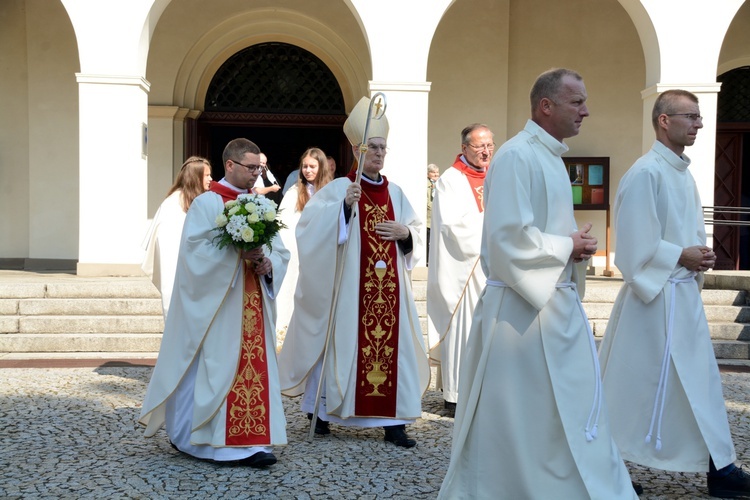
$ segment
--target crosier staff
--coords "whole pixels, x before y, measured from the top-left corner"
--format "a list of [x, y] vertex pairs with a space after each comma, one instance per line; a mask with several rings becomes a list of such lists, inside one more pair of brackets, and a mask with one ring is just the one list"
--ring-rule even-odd
[[[335, 323], [334, 318], [338, 300], [341, 281], [343, 273], [343, 267], [348, 249], [353, 222], [357, 215], [358, 203], [354, 203], [352, 207], [351, 217], [347, 229], [347, 236], [342, 248], [342, 258], [338, 260], [335, 272], [333, 296], [329, 312], [329, 317], [323, 353], [321, 375], [319, 379], [313, 409], [309, 434], [310, 443], [314, 440], [315, 427], [319, 412], [319, 403], [322, 392], [323, 382], [325, 378], [325, 368], [332, 335], [332, 330]], [[354, 183], [360, 183], [367, 146], [367, 140], [371, 120], [379, 120], [384, 116], [387, 104], [385, 95], [379, 91], [372, 96], [368, 110], [362, 140], [359, 146], [359, 151], [357, 171]]]

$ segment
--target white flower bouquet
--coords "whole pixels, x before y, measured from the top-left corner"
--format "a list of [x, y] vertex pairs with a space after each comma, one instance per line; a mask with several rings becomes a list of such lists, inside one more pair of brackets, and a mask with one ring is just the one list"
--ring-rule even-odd
[[223, 210], [217, 217], [215, 230], [219, 233], [214, 239], [214, 244], [220, 248], [224, 248], [231, 245], [241, 251], [249, 251], [266, 244], [271, 251], [271, 241], [279, 230], [286, 227], [278, 218], [277, 204], [263, 196], [249, 193], [238, 195], [237, 199], [226, 202]]

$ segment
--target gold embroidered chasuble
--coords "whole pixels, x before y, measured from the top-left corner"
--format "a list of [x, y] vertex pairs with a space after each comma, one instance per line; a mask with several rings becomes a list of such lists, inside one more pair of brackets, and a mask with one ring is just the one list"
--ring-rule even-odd
[[375, 231], [376, 224], [395, 219], [386, 181], [379, 185], [362, 182], [363, 195], [358, 204], [358, 217], [362, 246], [360, 258], [360, 275], [357, 371], [355, 414], [361, 416], [394, 417], [396, 413], [396, 404], [398, 372], [399, 300], [399, 284], [396, 270], [397, 254], [397, 242], [383, 240]]

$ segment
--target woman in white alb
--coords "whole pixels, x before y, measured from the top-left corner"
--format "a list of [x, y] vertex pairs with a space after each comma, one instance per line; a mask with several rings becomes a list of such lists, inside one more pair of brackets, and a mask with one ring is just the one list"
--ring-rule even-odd
[[161, 294], [164, 320], [167, 315], [171, 298], [181, 235], [187, 211], [195, 198], [207, 190], [212, 179], [210, 163], [207, 159], [193, 155], [185, 161], [166, 197], [158, 209], [144, 241], [145, 257], [141, 267], [145, 274], [150, 278]]
[[279, 207], [281, 220], [287, 227], [281, 230], [279, 234], [285, 246], [291, 253], [286, 275], [280, 289], [276, 300], [277, 308], [277, 319], [276, 326], [278, 334], [284, 336], [293, 311], [294, 297], [300, 265], [298, 255], [295, 233], [296, 227], [303, 209], [312, 196], [325, 185], [332, 180], [332, 173], [329, 168], [325, 153], [320, 148], [309, 148], [303, 154], [300, 160], [299, 174], [297, 182], [286, 192]]

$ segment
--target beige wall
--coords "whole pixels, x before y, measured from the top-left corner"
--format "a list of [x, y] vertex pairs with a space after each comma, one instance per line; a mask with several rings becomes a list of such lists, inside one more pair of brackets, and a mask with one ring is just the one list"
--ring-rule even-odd
[[[523, 127], [530, 114], [529, 91], [534, 79], [542, 72], [552, 67], [568, 67], [581, 72], [587, 86], [591, 116], [585, 120], [580, 135], [565, 142], [571, 147], [567, 156], [609, 156], [611, 165], [610, 196], [614, 197], [618, 181], [627, 169], [641, 154], [641, 91], [645, 85], [644, 56], [637, 33], [628, 15], [616, 0], [568, 0], [564, 2], [534, 0], [494, 2], [491, 10], [480, 0], [459, 0], [448, 11], [437, 31], [431, 52], [428, 79], [433, 82], [430, 97], [429, 159], [445, 170], [459, 151], [459, 132], [463, 126], [473, 121], [484, 121], [493, 128], [498, 145], [514, 135]], [[604, 212], [577, 212], [578, 222], [592, 221], [594, 234], [600, 239], [600, 250], [604, 249], [606, 220]], [[597, 266], [603, 265], [603, 259], [597, 259]]]
[[0, 215], [0, 258], [19, 258], [27, 255], [29, 248], [29, 206], [28, 193], [29, 181], [28, 158], [29, 151], [28, 138], [29, 123], [28, 100], [28, 72], [26, 48], [26, 16], [24, 0], [4, 0], [0, 5], [0, 66], [2, 73], [0, 80], [0, 140], [0, 214], [13, 214], [13, 217]]
[[719, 66], [717, 72], [717, 76], [737, 67], [750, 65], [750, 2], [746, 2], [741, 6], [729, 27], [720, 53]]
[[78, 249], [78, 103], [75, 73], [78, 69], [77, 50], [73, 31], [62, 4], [43, 0], [9, 0], [0, 5], [2, 48], [0, 57], [7, 59], [7, 72], [0, 80], [4, 102], [1, 113], [0, 154], [0, 211], [13, 217], [0, 217], [0, 258], [76, 259]]
[[[437, 164], [442, 172], [449, 168], [460, 151], [460, 132], [465, 126], [474, 122], [486, 123], [493, 131], [497, 142], [502, 143], [506, 137], [506, 125], [505, 114], [508, 107], [508, 47], [509, 1], [458, 0], [447, 11], [434, 35], [430, 51], [427, 79], [431, 84], [429, 100], [428, 162]], [[426, 178], [426, 164], [423, 168]]]
[[[29, 201], [32, 208], [30, 223], [30, 258], [78, 258], [79, 171], [78, 90], [74, 74], [79, 71], [78, 51], [73, 29], [61, 4], [42, 0], [27, 1], [27, 44], [29, 67], [29, 164], [30, 178]], [[108, 183], [103, 181], [102, 189], [106, 189]]]

